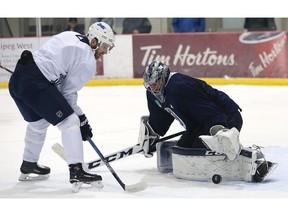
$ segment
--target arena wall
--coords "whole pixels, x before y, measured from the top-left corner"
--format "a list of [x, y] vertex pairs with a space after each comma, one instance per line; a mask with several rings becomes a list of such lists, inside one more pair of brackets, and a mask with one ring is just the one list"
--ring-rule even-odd
[[[116, 40], [115, 47], [110, 54], [104, 56], [104, 58], [97, 61], [97, 72], [92, 80], [87, 83], [88, 86], [107, 85], [143, 85], [142, 77], [143, 72], [147, 64], [154, 60], [161, 60], [170, 66], [171, 71], [177, 71], [192, 76], [204, 79], [210, 84], [220, 85], [227, 84], [260, 85], [287, 85], [288, 69], [287, 35], [286, 31], [277, 31], [272, 32], [218, 32], [188, 33], [176, 34], [176, 33], [164, 34], [116, 35]], [[33, 52], [51, 37], [28, 37], [24, 38], [0, 38], [0, 64], [13, 71], [20, 56], [23, 50], [27, 49]], [[11, 74], [0, 68], [0, 86], [7, 86]]]

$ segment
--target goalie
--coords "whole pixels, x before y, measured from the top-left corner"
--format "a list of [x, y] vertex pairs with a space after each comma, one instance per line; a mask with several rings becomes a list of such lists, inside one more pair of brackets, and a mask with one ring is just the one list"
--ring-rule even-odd
[[164, 136], [175, 119], [179, 121], [186, 130], [177, 142], [157, 143], [158, 165], [158, 169], [167, 168], [173, 170], [173, 174], [177, 177], [192, 180], [200, 180], [209, 178], [214, 176], [232, 180], [256, 181], [257, 182], [264, 180], [271, 170], [274, 164], [265, 160], [265, 159], [259, 148], [243, 148], [239, 141], [239, 134], [243, 123], [241, 113], [241, 107], [225, 93], [214, 88], [203, 81], [177, 72], [170, 73], [169, 67], [159, 61], [154, 61], [146, 67], [144, 74], [144, 87], [146, 88], [147, 102], [150, 115], [142, 117], [139, 136], [139, 142], [142, 146], [146, 157], [153, 157], [157, 140], [160, 136]]

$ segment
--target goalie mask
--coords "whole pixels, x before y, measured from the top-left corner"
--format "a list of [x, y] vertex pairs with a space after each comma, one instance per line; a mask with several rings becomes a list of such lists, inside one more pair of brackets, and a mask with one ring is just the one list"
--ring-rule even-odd
[[105, 51], [106, 54], [110, 52], [113, 49], [115, 41], [115, 37], [113, 31], [109, 25], [104, 22], [96, 22], [90, 26], [88, 31], [87, 36], [89, 40], [90, 43], [92, 39], [95, 38], [99, 41], [98, 42], [96, 50], [100, 47], [102, 47]]
[[159, 61], [154, 61], [148, 65], [145, 69], [143, 79], [144, 77], [144, 87], [154, 95], [161, 103], [165, 102], [164, 88], [167, 83], [169, 77], [170, 71], [168, 66], [164, 64]]

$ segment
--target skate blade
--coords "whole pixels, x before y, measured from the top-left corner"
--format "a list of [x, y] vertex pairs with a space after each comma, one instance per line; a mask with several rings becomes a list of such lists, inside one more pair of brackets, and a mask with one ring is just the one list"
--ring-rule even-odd
[[271, 168], [270, 166], [269, 170], [265, 176], [264, 176], [262, 181], [265, 181], [277, 167], [278, 165], [278, 163], [272, 163]]
[[33, 174], [35, 173], [23, 174], [23, 173], [19, 176], [18, 180], [21, 181], [38, 181], [45, 180], [49, 178], [49, 174], [43, 175]]
[[94, 181], [92, 182], [86, 182], [88, 183], [82, 182], [76, 182], [72, 184], [72, 190], [74, 193], [78, 193], [80, 190], [85, 189], [97, 189], [99, 190], [103, 188], [104, 186], [102, 182], [103, 181]]

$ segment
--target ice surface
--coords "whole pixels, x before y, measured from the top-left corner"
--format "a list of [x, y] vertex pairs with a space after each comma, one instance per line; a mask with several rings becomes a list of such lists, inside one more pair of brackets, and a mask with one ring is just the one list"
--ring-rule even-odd
[[[244, 121], [243, 128], [240, 134], [240, 140], [243, 146], [259, 145], [264, 147], [263, 152], [268, 160], [280, 163], [265, 183], [223, 182], [217, 185], [210, 182], [197, 182], [178, 179], [171, 174], [162, 174], [157, 171], [156, 154], [151, 158], [146, 158], [142, 155], [135, 155], [110, 164], [124, 183], [133, 184], [143, 180], [147, 182], [148, 188], [142, 192], [134, 193], [126, 193], [121, 187], [105, 166], [92, 170], [103, 176], [104, 189], [100, 190], [93, 190], [85, 189], [76, 194], [72, 192], [68, 174], [67, 164], [52, 151], [51, 146], [57, 142], [61, 142], [60, 133], [56, 127], [49, 127], [45, 144], [39, 162], [52, 168], [49, 180], [34, 182], [19, 182], [18, 179], [23, 150], [23, 141], [26, 125], [8, 91], [4, 88], [0, 89], [0, 143], [1, 147], [0, 166], [0, 206], [13, 211], [17, 211], [31, 215], [36, 211], [27, 209], [42, 206], [41, 213], [49, 215], [61, 208], [65, 215], [74, 214], [98, 214], [149, 215], [159, 213], [168, 215], [175, 215], [181, 212], [186, 215], [227, 214], [232, 215], [275, 214], [274, 209], [284, 208], [288, 197], [288, 140], [287, 136], [288, 124], [288, 87], [272, 87], [258, 86], [228, 85], [215, 87], [228, 93], [241, 107]], [[145, 89], [141, 86], [116, 86], [114, 87], [85, 87], [79, 93], [79, 100], [78, 104], [86, 114], [93, 129], [93, 140], [104, 155], [137, 144], [140, 116], [149, 114], [146, 106]], [[88, 143], [84, 143], [85, 162], [99, 157]], [[167, 135], [184, 130], [176, 121], [169, 130]], [[228, 211], [227, 206], [234, 206]], [[136, 206], [134, 210], [130, 206]], [[43, 205], [48, 203], [48, 207]]]

